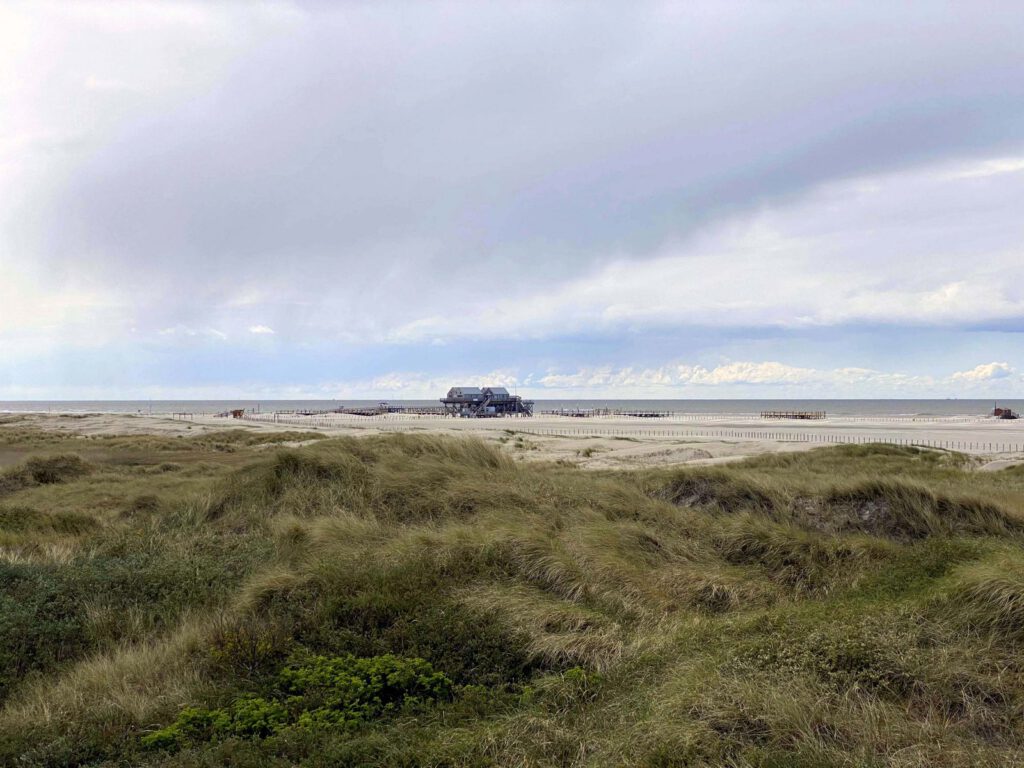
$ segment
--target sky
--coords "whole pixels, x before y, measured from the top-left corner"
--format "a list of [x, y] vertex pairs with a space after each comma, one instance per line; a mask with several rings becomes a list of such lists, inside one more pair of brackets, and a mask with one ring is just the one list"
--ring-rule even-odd
[[453, 385], [502, 384], [537, 398], [1024, 397], [1024, 9], [1021, 2], [489, 2], [7, 2], [0, 8], [0, 399], [286, 398], [436, 398]]

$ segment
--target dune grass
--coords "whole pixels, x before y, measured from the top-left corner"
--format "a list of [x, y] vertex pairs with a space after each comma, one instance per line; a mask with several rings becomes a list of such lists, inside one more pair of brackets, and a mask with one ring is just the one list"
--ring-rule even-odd
[[196, 766], [387, 765], [918, 766], [1019, 765], [1024, 751], [1024, 475], [1018, 472], [978, 473], [959, 455], [886, 446], [846, 446], [755, 459], [724, 467], [591, 474], [568, 465], [515, 462], [514, 448], [420, 434], [314, 440], [299, 436], [270, 441], [242, 432], [188, 439], [116, 438], [79, 450], [25, 433], [5, 444], [27, 450], [0, 499], [0, 763], [25, 766], [106, 765]]

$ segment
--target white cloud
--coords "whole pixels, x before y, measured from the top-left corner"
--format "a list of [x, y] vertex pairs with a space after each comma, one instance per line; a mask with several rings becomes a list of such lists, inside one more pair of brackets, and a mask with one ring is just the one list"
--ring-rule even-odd
[[335, 398], [366, 399], [380, 398], [436, 400], [453, 386], [505, 386], [513, 390], [520, 385], [521, 379], [513, 370], [497, 369], [483, 373], [458, 372], [442, 375], [419, 372], [391, 372], [367, 379], [334, 383], [327, 386]]
[[1013, 173], [1024, 171], [1024, 157], [1011, 157], [990, 159], [968, 165], [943, 174], [941, 178], [953, 180], [983, 178], [1008, 173]]
[[576, 370], [527, 373], [512, 369], [498, 369], [482, 374], [429, 374], [421, 372], [394, 372], [359, 381], [337, 382], [323, 387], [335, 397], [357, 398], [434, 399], [453, 385], [505, 385], [529, 396], [543, 399], [612, 398], [649, 398], [653, 399], [747, 397], [894, 397], [923, 398], [946, 397], [952, 393], [967, 396], [987, 393], [985, 383], [1015, 374], [1013, 369], [1003, 363], [982, 364], [970, 372], [960, 372], [942, 377], [853, 367], [819, 368], [792, 365], [778, 361], [731, 361], [716, 366], [670, 363], [654, 367], [585, 366]]
[[[527, 397], [539, 399], [636, 398], [661, 399], [694, 398], [840, 398], [876, 397], [931, 398], [989, 396], [993, 382], [1005, 387], [1006, 382], [1020, 381], [1016, 371], [1005, 363], [989, 363], [942, 377], [860, 368], [818, 368], [792, 365], [778, 361], [733, 361], [711, 366], [679, 362], [650, 367], [587, 366], [571, 371], [526, 372], [513, 368], [497, 368], [487, 372], [456, 370], [445, 373], [417, 371], [393, 371], [361, 379], [273, 384], [249, 383], [175, 387], [152, 384], [141, 388], [109, 386], [16, 385], [0, 386], [0, 399], [215, 399], [418, 400], [435, 401], [453, 385], [503, 385]], [[169, 335], [183, 333], [201, 336], [202, 332], [167, 329]]]
[[180, 324], [175, 326], [163, 328], [158, 331], [159, 335], [167, 337], [207, 337], [225, 341], [228, 337], [226, 333], [220, 330], [213, 328], [194, 328]]
[[248, 330], [251, 334], [264, 335], [272, 335], [276, 332], [271, 328], [265, 325], [258, 325], [250, 326]]
[[981, 364], [970, 370], [957, 372], [952, 375], [952, 380], [956, 382], [984, 382], [1009, 378], [1015, 374], [1016, 370], [1006, 362], [993, 362], [985, 364]]
[[566, 391], [579, 390], [602, 393], [608, 396], [633, 397], [651, 396], [668, 397], [700, 395], [717, 396], [716, 390], [728, 389], [755, 392], [762, 388], [812, 388], [815, 392], [862, 389], [883, 390], [891, 392], [922, 390], [936, 384], [933, 378], [859, 368], [818, 369], [790, 365], [776, 361], [739, 361], [726, 363], [710, 368], [699, 365], [678, 364], [645, 369], [604, 367], [580, 369], [573, 373], [550, 372], [542, 376], [529, 379], [529, 383], [547, 389]]

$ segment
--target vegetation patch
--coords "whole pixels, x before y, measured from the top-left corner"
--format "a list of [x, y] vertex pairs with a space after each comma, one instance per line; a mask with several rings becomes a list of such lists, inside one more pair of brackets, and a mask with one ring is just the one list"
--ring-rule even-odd
[[732, 513], [744, 510], [771, 512], [777, 507], [777, 501], [772, 494], [755, 482], [737, 478], [724, 471], [703, 470], [687, 470], [677, 474], [656, 491], [656, 496], [679, 506], [690, 506], [709, 507], [725, 513]]
[[840, 692], [859, 691], [896, 698], [906, 697], [917, 687], [925, 657], [912, 628], [883, 616], [867, 618], [855, 624], [825, 623], [810, 627], [798, 635], [781, 628], [742, 651], [740, 657], [742, 661], [774, 674], [812, 674], [824, 684]]
[[19, 466], [8, 470], [0, 474], [0, 494], [9, 493], [33, 486], [67, 482], [88, 474], [92, 467], [76, 454], [58, 454], [52, 456], [31, 458]]
[[[49, 437], [0, 424], [6, 460], [22, 462], [2, 475], [11, 495], [0, 509], [0, 763], [35, 768], [75, 765], [168, 768], [357, 765], [719, 766], [1018, 766], [1023, 752], [1024, 668], [1024, 473], [978, 472], [955, 454], [888, 446], [845, 446], [767, 456], [718, 467], [581, 472], [568, 465], [517, 462], [509, 446], [420, 434], [288, 440], [289, 448], [251, 428], [209, 436]], [[80, 461], [58, 457], [72, 441]]]
[[83, 513], [65, 512], [46, 512], [25, 506], [0, 506], [0, 532], [27, 533], [44, 534], [48, 533], [78, 535], [97, 529], [100, 525], [96, 519]]
[[994, 558], [965, 566], [957, 574], [947, 601], [941, 604], [945, 610], [955, 611], [955, 615], [971, 627], [994, 633], [1015, 642], [1024, 640], [1024, 564], [1017, 554], [1002, 553]]
[[1021, 521], [993, 503], [968, 497], [956, 498], [936, 494], [920, 485], [894, 480], [877, 480], [834, 491], [826, 497], [817, 520], [822, 528], [843, 531], [851, 530], [900, 539], [912, 539], [935, 535], [956, 533], [991, 534], [1019, 532], [1024, 529]]
[[453, 683], [424, 660], [386, 655], [364, 658], [348, 655], [340, 657], [299, 656], [280, 671], [266, 696], [253, 694], [239, 697], [226, 707], [215, 709], [185, 708], [175, 722], [142, 738], [143, 746], [154, 748], [174, 748], [193, 742], [209, 741], [224, 737], [265, 738], [288, 728], [331, 728], [352, 729], [379, 718], [398, 713], [413, 714], [436, 702], [450, 699], [454, 690]]
[[91, 644], [85, 629], [85, 617], [82, 609], [83, 591], [80, 585], [67, 582], [66, 575], [57, 568], [17, 564], [0, 564], [0, 702], [7, 698], [15, 686], [30, 674], [47, 671], [84, 654]]

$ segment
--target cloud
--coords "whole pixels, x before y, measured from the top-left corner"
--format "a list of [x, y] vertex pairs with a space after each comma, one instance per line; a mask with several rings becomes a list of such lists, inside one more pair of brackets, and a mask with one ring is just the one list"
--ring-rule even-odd
[[[691, 238], [722, 222], [751, 221], [765, 207], [782, 208], [825, 184], [950, 162], [950, 158], [1006, 158], [1024, 130], [1024, 69], [1012, 31], [1024, 23], [1024, 12], [1009, 5], [987, 14], [895, 8], [883, 18], [856, 7], [808, 9], [805, 4], [606, 7], [600, 12], [574, 5], [425, 5], [147, 3], [126, 19], [116, 3], [64, 4], [10, 11], [37, 41], [0, 69], [21, 74], [13, 133], [75, 135], [82, 143], [51, 166], [20, 150], [29, 215], [12, 217], [0, 234], [23, 247], [14, 255], [47, 264], [56, 275], [69, 263], [135, 297], [141, 312], [177, 313], [174, 322], [216, 324], [223, 306], [271, 281], [277, 294], [259, 309], [277, 331], [299, 324], [328, 333], [403, 339], [434, 320], [504, 301], [531, 301], [530, 284], [585, 288], [611, 263], [622, 272], [650, 267], [671, 253], [688, 259]], [[706, 254], [736, 287], [804, 266], [818, 243], [808, 242], [802, 259], [772, 252]], [[710, 300], [740, 321], [799, 322], [757, 310], [765, 296], [726, 298], [721, 284]], [[639, 309], [634, 296], [594, 308], [576, 323], [615, 321]], [[89, 77], [97, 83], [131, 83], [134, 91], [82, 102], [80, 83]], [[935, 196], [919, 187], [897, 212], [856, 208], [892, 220]], [[670, 297], [660, 296], [644, 322], [673, 321]], [[891, 295], [881, 315], [897, 304], [941, 285]], [[888, 264], [906, 237], [897, 229], [896, 243], [871, 260]], [[823, 256], [838, 273], [850, 267], [850, 253]], [[880, 229], [847, 216], [847, 233]], [[813, 323], [826, 313], [797, 303]], [[153, 282], [189, 290], [150, 292]], [[799, 282], [813, 289], [821, 273]]]
[[858, 368], [818, 369], [795, 366], [776, 361], [736, 361], [709, 368], [699, 365], [677, 364], [645, 369], [604, 367], [581, 369], [573, 373], [548, 373], [527, 382], [546, 389], [569, 391], [573, 390], [600, 391], [606, 395], [627, 397], [649, 395], [664, 397], [696, 396], [715, 396], [715, 390], [741, 388], [749, 393], [761, 388], [807, 387], [816, 392], [868, 387], [890, 391], [922, 390], [935, 384], [932, 378]]
[[542, 338], [586, 331], [599, 333], [693, 326], [795, 328], [864, 325], [963, 327], [1004, 321], [1024, 326], [1024, 225], [1016, 203], [1024, 193], [1024, 174], [1007, 175], [979, 189], [951, 181], [936, 183], [936, 170], [924, 168], [835, 181], [784, 205], [763, 207], [756, 215], [741, 214], [710, 225], [686, 241], [667, 244], [641, 263], [631, 258], [614, 258], [589, 273], [549, 286], [541, 282], [530, 294], [470, 303], [461, 314], [441, 313], [396, 327], [388, 337], [397, 343], [439, 337], [486, 337], [494, 326]]
[[[313, 382], [338, 378], [323, 362], [346, 354], [364, 384], [391, 370], [577, 370], [652, 387], [848, 387], [851, 392], [912, 385], [875, 371], [893, 333], [921, 330], [939, 351], [962, 344], [944, 370], [1011, 353], [1017, 336], [983, 351], [965, 341], [970, 333], [1024, 330], [1024, 223], [1018, 205], [1024, 194], [1024, 67], [1016, 32], [1024, 23], [1024, 7], [1005, 3], [978, 13], [956, 5], [894, 7], [882, 15], [859, 5], [689, 3], [586, 6], [574, 4], [136, 3], [127, 15], [119, 2], [10, 3], [0, 7], [0, 95], [6, 108], [0, 146], [0, 346], [0, 381], [85, 376], [64, 362], [88, 347], [97, 367], [124, 372], [140, 346], [174, 352], [174, 366], [155, 353], [147, 376], [233, 377], [250, 388], [298, 368]], [[259, 335], [258, 327], [302, 343], [239, 359], [223, 373], [198, 341]], [[631, 351], [655, 338], [675, 355], [700, 362], [687, 378]], [[798, 367], [762, 362], [791, 359], [787, 343], [820, 332], [819, 344]], [[701, 334], [728, 338], [729, 349], [694, 349]], [[908, 354], [925, 355], [908, 335]]]
[[194, 328], [183, 325], [178, 325], [171, 327], [163, 328], [158, 331], [158, 336], [169, 337], [204, 337], [213, 338], [219, 340], [226, 340], [228, 337], [226, 333], [220, 330], [213, 328]]
[[952, 375], [952, 380], [958, 382], [985, 382], [1010, 378], [1016, 373], [1016, 369], [1004, 362], [993, 362], [986, 364], [981, 364], [970, 370], [957, 372]]
[[988, 177], [1008, 173], [1015, 173], [1024, 171], [1024, 157], [1009, 157], [1005, 158], [995, 158], [977, 162], [947, 173], [942, 177], [948, 180], [975, 179]]
[[272, 335], [276, 332], [271, 328], [265, 325], [259, 325], [249, 326], [249, 333], [259, 335]]
[[817, 368], [796, 366], [777, 361], [734, 361], [710, 367], [681, 363], [646, 368], [602, 366], [581, 368], [570, 373], [550, 371], [542, 375], [526, 377], [525, 384], [539, 397], [545, 396], [540, 392], [555, 393], [568, 397], [651, 397], [655, 398], [756, 396], [769, 397], [914, 397], [921, 398], [946, 397], [951, 392], [968, 395], [986, 392], [985, 384], [1016, 378], [1017, 371], [1006, 363], [991, 363], [945, 376], [938, 376], [852, 367], [834, 368]]

